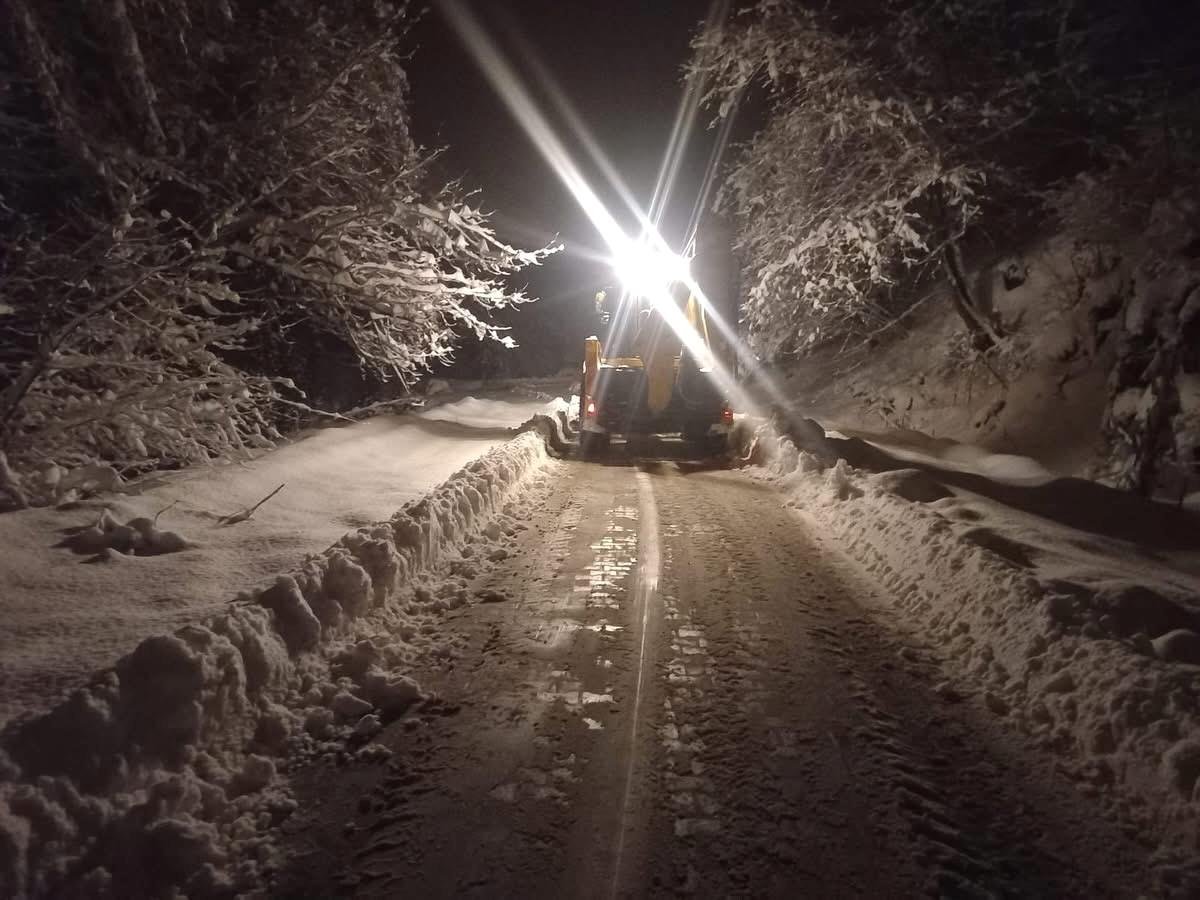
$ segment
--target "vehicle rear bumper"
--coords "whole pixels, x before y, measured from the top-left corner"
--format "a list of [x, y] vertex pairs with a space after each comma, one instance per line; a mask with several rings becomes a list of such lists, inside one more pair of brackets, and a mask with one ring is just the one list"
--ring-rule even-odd
[[712, 416], [637, 418], [622, 420], [604, 417], [581, 420], [580, 430], [591, 433], [609, 435], [644, 434], [678, 434], [687, 431], [698, 432], [707, 425], [705, 433], [714, 437], [728, 435], [732, 428], [731, 424], [720, 421], [720, 411]]

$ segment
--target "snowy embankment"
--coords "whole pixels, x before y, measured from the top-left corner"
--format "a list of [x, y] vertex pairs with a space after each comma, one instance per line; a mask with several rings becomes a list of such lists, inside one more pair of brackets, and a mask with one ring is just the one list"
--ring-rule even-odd
[[[27, 509], [0, 514], [0, 726], [20, 714], [42, 712], [95, 671], [108, 666], [151, 633], [169, 631], [223, 610], [236, 593], [271, 581], [278, 572], [291, 570], [308, 554], [322, 551], [348, 530], [377, 522], [427, 493], [460, 468], [512, 436], [532, 415], [552, 412], [544, 398], [510, 396], [500, 399], [457, 398], [420, 413], [381, 416], [349, 425], [316, 429], [254, 459], [159, 474], [124, 487], [121, 493], [79, 500], [57, 507]], [[186, 540], [182, 551], [149, 555], [104, 549], [124, 533], [108, 526], [147, 521]], [[284, 484], [247, 522], [222, 521], [258, 502]], [[105, 536], [88, 532], [98, 522]]]
[[1193, 857], [1200, 821], [1200, 530], [1189, 513], [1072, 479], [1013, 479], [1006, 485], [973, 473], [899, 460], [861, 441], [837, 439], [809, 420], [783, 439], [764, 425], [757, 438], [758, 475], [783, 487], [788, 503], [830, 535], [882, 585], [900, 621], [916, 630], [944, 662], [946, 679], [938, 689], [948, 702], [972, 701], [1015, 726], [1058, 757], [1057, 766], [1144, 836], [1162, 844], [1163, 894], [1187, 880], [1172, 862]]
[[0, 757], [0, 893], [7, 897], [158, 896], [177, 890], [192, 898], [224, 896], [262, 886], [262, 875], [274, 864], [268, 828], [296, 808], [275, 768], [283, 753], [378, 753], [368, 740], [384, 723], [424, 699], [420, 686], [405, 676], [406, 662], [434, 628], [430, 623], [439, 612], [467, 601], [462, 580], [443, 579], [435, 591], [423, 583], [452, 558], [461, 568], [516, 526], [522, 493], [537, 481], [550, 447], [561, 446], [561, 421], [538, 415], [519, 435], [458, 471], [426, 497], [410, 503], [386, 521], [356, 529], [264, 590], [239, 596], [226, 613], [142, 641], [134, 650], [46, 714], [9, 724]]

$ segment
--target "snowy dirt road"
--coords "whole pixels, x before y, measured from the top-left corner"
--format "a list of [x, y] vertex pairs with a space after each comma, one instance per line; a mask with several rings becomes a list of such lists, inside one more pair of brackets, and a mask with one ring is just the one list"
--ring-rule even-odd
[[376, 739], [394, 752], [386, 762], [312, 765], [290, 772], [300, 810], [285, 826], [291, 858], [271, 893], [289, 897], [501, 896], [1134, 897], [1145, 886], [1148, 850], [1117, 829], [1054, 771], [1053, 761], [1003, 729], [980, 708], [935, 687], [941, 675], [934, 651], [898, 629], [864, 574], [782, 505], [770, 488], [737, 474], [675, 463], [614, 460], [611, 466], [558, 462], [507, 558], [471, 586], [479, 601], [446, 616], [452, 651], [429, 655], [416, 677], [440, 699], [394, 724]]

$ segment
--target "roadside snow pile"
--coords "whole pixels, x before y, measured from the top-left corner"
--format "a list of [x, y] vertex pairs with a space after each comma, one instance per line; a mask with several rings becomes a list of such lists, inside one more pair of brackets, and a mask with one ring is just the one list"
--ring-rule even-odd
[[[546, 399], [508, 402], [513, 430], [432, 425], [410, 415], [383, 415], [359, 422], [309, 430], [271, 451], [246, 460], [157, 473], [121, 488], [121, 493], [71, 499], [65, 506], [32, 508], [0, 513], [0, 727], [17, 716], [45, 713], [93, 675], [133, 650], [147, 635], [168, 632], [226, 611], [229, 599], [243, 590], [271, 585], [278, 573], [293, 571], [307, 555], [322, 552], [348, 531], [388, 519], [394, 512], [426, 495], [457, 471], [511, 437], [528, 416], [547, 409]], [[119, 526], [144, 526], [148, 520], [161, 532], [174, 532], [193, 546], [180, 552], [144, 554], [141, 547], [164, 547], [153, 533], [132, 535]], [[78, 556], [59, 542], [78, 533]], [[250, 519], [238, 522], [239, 512], [259, 506]]]
[[[541, 416], [524, 433], [463, 468], [422, 500], [407, 505], [388, 521], [357, 529], [261, 593], [240, 595], [227, 613], [141, 642], [135, 650], [48, 713], [9, 724], [0, 739], [0, 884], [5, 897], [231, 896], [259, 885], [275, 861], [267, 829], [296, 808], [277, 776], [275, 758], [289, 750], [316, 753], [362, 744], [425, 695], [401, 670], [430, 630], [429, 617], [466, 599], [462, 585], [444, 584], [438, 595], [418, 583], [449, 561], [471, 557], [475, 544], [501, 542], [514, 526], [523, 488], [537, 481], [556, 422]], [[379, 746], [366, 744], [357, 753], [379, 756]]]
[[[1063, 534], [1061, 555], [1054, 543], [1019, 539], [1012, 525], [1020, 515], [969, 493], [960, 499], [933, 472], [898, 468], [874, 474], [849, 466], [844, 458], [825, 464], [849, 443], [791, 431], [796, 442], [763, 425], [746, 456], [758, 455], [760, 476], [785, 487], [788, 503], [836, 538], [879, 584], [904, 619], [941, 650], [964, 693], [975, 693], [985, 708], [1004, 718], [1065, 759], [1059, 764], [1088, 792], [1101, 796], [1122, 818], [1163, 842], [1165, 861], [1194, 852], [1200, 833], [1200, 619], [1197, 609], [1197, 554], [1181, 569], [1168, 567], [1164, 548], [1147, 565], [1148, 548], [1044, 523]], [[1164, 894], [1200, 890], [1199, 872], [1170, 871]], [[1029, 490], [1055, 491], [1053, 484]]]
[[111, 465], [84, 465], [71, 469], [65, 469], [52, 462], [45, 465], [35, 474], [22, 476], [11, 468], [4, 453], [0, 451], [0, 507], [23, 508], [31, 506], [69, 503], [96, 491], [119, 492], [124, 488], [124, 482], [119, 473]]
[[415, 417], [426, 421], [443, 422], [478, 429], [505, 429], [519, 427], [532, 415], [553, 415], [560, 404], [566, 404], [561, 398], [548, 401], [527, 401], [515, 402], [508, 398], [479, 398], [469, 395], [458, 399], [431, 406], [414, 413]]
[[993, 453], [980, 447], [948, 441], [936, 442], [944, 445], [934, 452], [929, 448], [909, 447], [885, 437], [871, 437], [870, 442], [894, 457], [919, 462], [930, 462], [943, 469], [978, 474], [994, 481], [1015, 484], [1043, 484], [1055, 479], [1056, 475], [1031, 458], [1012, 454]]
[[572, 452], [572, 442], [577, 434], [571, 426], [572, 418], [578, 416], [578, 397], [574, 396], [569, 400], [557, 398], [547, 403], [543, 414], [535, 415], [520, 427], [519, 432], [533, 431], [542, 434], [550, 451], [557, 456], [566, 456]]
[[[570, 420], [578, 415], [578, 396], [568, 399], [557, 397], [536, 405], [497, 399], [480, 399], [469, 395], [463, 398], [432, 407], [417, 413], [414, 417], [430, 422], [446, 423], [478, 430], [512, 430], [518, 433], [533, 429], [543, 433], [552, 452], [558, 455], [567, 455], [570, 451], [570, 442], [573, 436]], [[520, 420], [514, 418], [517, 413], [527, 412], [532, 406], [533, 410], [529, 418]]]

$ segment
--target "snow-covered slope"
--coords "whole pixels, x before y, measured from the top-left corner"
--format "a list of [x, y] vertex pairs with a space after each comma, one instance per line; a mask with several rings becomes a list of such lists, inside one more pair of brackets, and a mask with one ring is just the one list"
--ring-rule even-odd
[[[518, 425], [549, 407], [545, 400], [477, 400], [467, 396], [418, 415], [382, 416], [348, 426], [316, 430], [254, 460], [170, 473], [132, 486], [126, 495], [108, 495], [67, 508], [29, 509], [0, 515], [0, 725], [19, 713], [44, 709], [65, 690], [79, 686], [92, 671], [110, 665], [148, 635], [164, 632], [222, 610], [240, 592], [263, 586], [279, 572], [291, 570], [308, 554], [322, 551], [348, 530], [381, 521], [511, 435]], [[59, 544], [74, 531], [93, 525], [106, 511], [119, 523], [158, 516], [158, 528], [180, 534], [190, 545], [180, 552], [148, 556], [73, 551]], [[281, 484], [287, 485], [244, 522], [222, 525], [221, 520], [257, 503]]]

